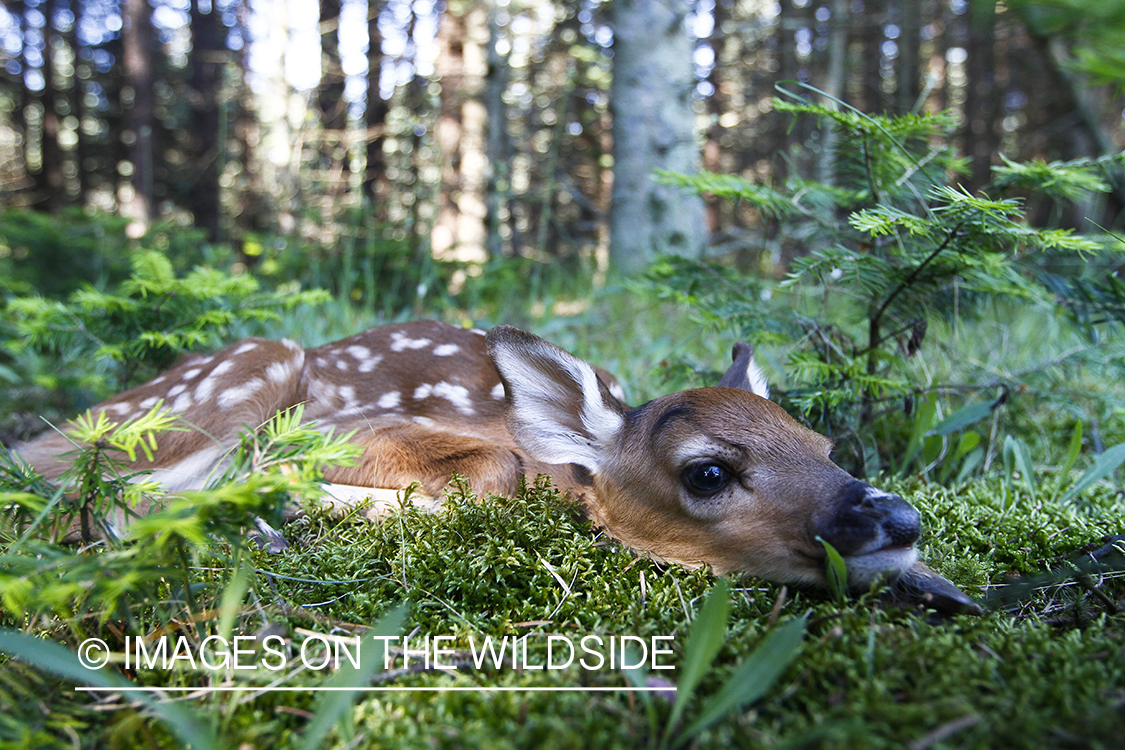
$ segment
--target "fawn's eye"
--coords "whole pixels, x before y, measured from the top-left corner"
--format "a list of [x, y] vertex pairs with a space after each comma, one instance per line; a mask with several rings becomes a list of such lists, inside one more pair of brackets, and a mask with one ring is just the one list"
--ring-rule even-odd
[[725, 467], [713, 462], [703, 462], [689, 466], [684, 472], [684, 480], [690, 489], [700, 494], [707, 495], [715, 493], [727, 485], [731, 479], [731, 474]]

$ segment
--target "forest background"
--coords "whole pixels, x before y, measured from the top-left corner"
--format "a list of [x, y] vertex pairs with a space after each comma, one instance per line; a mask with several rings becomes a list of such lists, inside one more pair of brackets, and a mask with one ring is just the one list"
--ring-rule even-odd
[[[1019, 162], [1106, 155], [1125, 147], [1121, 98], [1112, 85], [1125, 81], [1125, 5], [1120, 2], [911, 0], [628, 2], [322, 0], [319, 4], [278, 0], [6, 0], [0, 12], [0, 204], [57, 213], [79, 206], [127, 216], [134, 238], [158, 222], [197, 227], [203, 240], [233, 245], [248, 268], [275, 274], [293, 241], [312, 240], [331, 261], [347, 235], [380, 238], [409, 252], [477, 266], [497, 257], [583, 263], [637, 270], [660, 253], [723, 255], [767, 274], [782, 275], [803, 244], [752, 207], [708, 198], [703, 206], [663, 188], [663, 220], [642, 217], [639, 205], [653, 166], [684, 172], [702, 169], [776, 185], [805, 178], [832, 184], [837, 157], [831, 123], [775, 111], [776, 88], [805, 83], [866, 113], [954, 113], [954, 145], [969, 163], [959, 179], [971, 193], [987, 185], [1000, 156]], [[1125, 190], [1118, 181], [1110, 191], [1058, 210], [1046, 203], [1030, 206], [1031, 223], [1112, 227], [1119, 221]], [[86, 253], [61, 260], [45, 250], [23, 261], [90, 281], [107, 271]], [[614, 78], [615, 58], [630, 74]], [[615, 212], [632, 222], [613, 229]]]

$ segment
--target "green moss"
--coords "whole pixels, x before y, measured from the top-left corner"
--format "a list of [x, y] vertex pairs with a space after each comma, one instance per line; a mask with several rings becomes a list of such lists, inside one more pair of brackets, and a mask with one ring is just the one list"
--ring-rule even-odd
[[[751, 709], [726, 718], [703, 734], [699, 746], [896, 748], [945, 734], [933, 747], [1113, 747], [1125, 729], [1125, 614], [1112, 614], [1073, 583], [1053, 585], [978, 618], [960, 617], [934, 624], [913, 611], [885, 608], [873, 594], [839, 604], [827, 593], [785, 590], [780, 586], [744, 578], [735, 582], [727, 640], [692, 702], [711, 696], [769, 630], [772, 610], [782, 618], [809, 614], [809, 632], [801, 652], [771, 694]], [[469, 638], [531, 635], [529, 664], [543, 663], [546, 634], [673, 636], [674, 664], [682, 654], [685, 633], [713, 580], [706, 572], [666, 568], [636, 557], [596, 531], [552, 491], [537, 485], [512, 498], [478, 499], [463, 491], [452, 494], [443, 513], [429, 514], [408, 508], [379, 524], [313, 518], [289, 528], [292, 547], [282, 554], [254, 553], [258, 572], [241, 627], [249, 633], [267, 621], [292, 636], [374, 622], [400, 600], [411, 605], [407, 632], [453, 636], [463, 667], [451, 675], [411, 670], [383, 683], [395, 686], [626, 686], [619, 670], [530, 670], [467, 666]], [[665, 700], [624, 693], [395, 692], [365, 693], [330, 738], [331, 746], [400, 747], [638, 747], [656, 741], [671, 707]], [[967, 588], [996, 586], [1041, 572], [1107, 532], [1121, 532], [1122, 501], [1107, 489], [1090, 493], [1074, 508], [1005, 499], [999, 479], [950, 490], [911, 482], [889, 485], [921, 509], [928, 531], [922, 552], [935, 569]], [[3, 739], [17, 746], [62, 744], [75, 735], [84, 747], [113, 742], [143, 724], [154, 742], [168, 742], [162, 730], [140, 714], [95, 712], [65, 684], [41, 676], [34, 701], [15, 676], [36, 674], [9, 661], [0, 688]], [[297, 746], [316, 696], [300, 692], [209, 696], [194, 705], [234, 743]], [[203, 557], [198, 600], [221, 595], [226, 577], [216, 575]], [[198, 684], [202, 676], [180, 673], [142, 680], [150, 684]], [[287, 685], [318, 685], [323, 676], [300, 670], [282, 680]], [[1120, 605], [1125, 595], [1120, 579], [1110, 579], [1102, 587]], [[55, 722], [40, 718], [39, 695]]]

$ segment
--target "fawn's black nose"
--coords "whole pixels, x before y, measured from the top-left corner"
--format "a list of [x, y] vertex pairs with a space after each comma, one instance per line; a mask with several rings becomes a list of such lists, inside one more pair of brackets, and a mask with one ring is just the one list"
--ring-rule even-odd
[[912, 546], [920, 534], [920, 518], [916, 509], [900, 497], [880, 490], [860, 481], [856, 481], [844, 486], [836, 501], [834, 513], [824, 520], [818, 534], [844, 556], [864, 554], [887, 548]]

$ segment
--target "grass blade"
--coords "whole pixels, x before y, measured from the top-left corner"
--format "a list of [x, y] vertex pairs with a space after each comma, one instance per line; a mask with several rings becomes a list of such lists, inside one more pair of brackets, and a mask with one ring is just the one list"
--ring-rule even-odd
[[679, 720], [690, 698], [702, 677], [707, 672], [724, 641], [730, 607], [729, 598], [729, 581], [721, 578], [712, 589], [692, 624], [679, 674], [676, 697], [663, 737], [664, 745]]
[[238, 614], [250, 585], [252, 569], [241, 560], [241, 550], [235, 560], [235, 571], [223, 592], [219, 610], [218, 628], [217, 632], [225, 638], [231, 634], [235, 619]]
[[900, 472], [902, 476], [906, 476], [918, 453], [921, 449], [923, 440], [929, 431], [936, 415], [937, 405], [937, 398], [927, 398], [922, 400], [918, 407], [918, 411], [907, 448], [904, 454], [904, 460]]
[[1031, 458], [1030, 449], [1023, 441], [1008, 435], [1005, 439], [1003, 448], [1005, 464], [1010, 479], [1012, 465], [1020, 473], [1028, 489], [1031, 500], [1036, 500], [1037, 491], [1034, 466]]
[[992, 401], [969, 404], [956, 411], [933, 426], [928, 434], [944, 436], [963, 429], [990, 416], [996, 404]]
[[826, 553], [826, 575], [829, 587], [834, 594], [838, 602], [844, 602], [847, 597], [847, 569], [846, 562], [837, 550], [828, 542], [818, 535], [816, 539], [824, 546]]
[[740, 709], [758, 700], [765, 695], [799, 652], [806, 630], [805, 617], [791, 619], [768, 634], [749, 657], [739, 664], [723, 688], [705, 703], [695, 721], [677, 737], [674, 746], [681, 746], [730, 712]]
[[1098, 481], [1111, 474], [1125, 461], [1125, 442], [1108, 449], [1098, 456], [1092, 465], [1079, 479], [1063, 498], [1061, 502], [1066, 503], [1071, 501], [1079, 494]]
[[329, 732], [352, 706], [361, 694], [359, 688], [369, 685], [373, 676], [383, 669], [386, 644], [382, 637], [398, 636], [406, 616], [406, 605], [400, 605], [385, 615], [363, 639], [363, 647], [360, 653], [360, 663], [357, 669], [345, 661], [341, 665], [338, 672], [325, 682], [325, 686], [336, 688], [356, 688], [352, 690], [334, 690], [320, 693], [314, 708], [314, 717], [305, 732], [301, 746], [302, 750], [313, 750], [321, 746]]
[[1068, 451], [1064, 462], [1059, 471], [1056, 486], [1051, 498], [1052, 502], [1058, 498], [1069, 477], [1070, 472], [1074, 468], [1081, 451], [1083, 431], [1083, 423], [1080, 421], [1076, 423], [1068, 448]]

